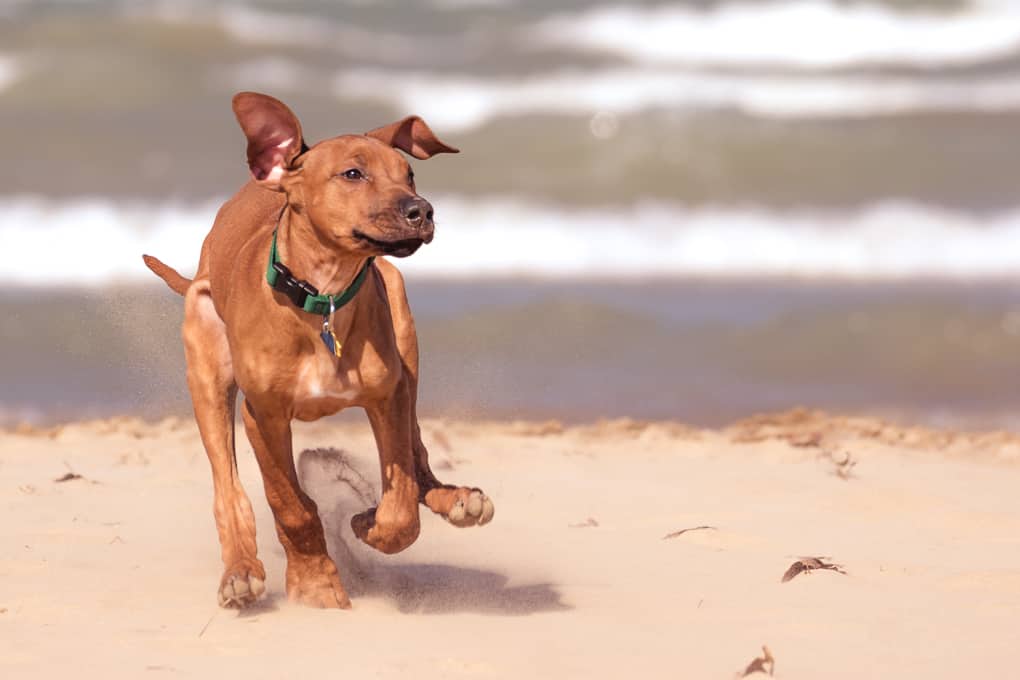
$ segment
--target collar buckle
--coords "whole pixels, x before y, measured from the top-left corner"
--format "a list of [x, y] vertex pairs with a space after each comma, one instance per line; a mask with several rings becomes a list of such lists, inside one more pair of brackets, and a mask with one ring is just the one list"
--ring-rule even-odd
[[374, 256], [367, 258], [366, 262], [349, 286], [339, 294], [332, 296], [320, 295], [318, 289], [309, 283], [294, 277], [288, 267], [280, 262], [277, 247], [277, 231], [274, 229], [266, 272], [266, 279], [271, 288], [286, 295], [295, 306], [303, 311], [320, 315], [332, 315], [335, 310], [344, 306], [353, 299], [363, 284], [374, 261]]
[[294, 277], [287, 266], [280, 262], [273, 262], [271, 266], [277, 275], [272, 283], [273, 289], [286, 295], [297, 308], [304, 308], [307, 297], [315, 297], [320, 294], [314, 286], [307, 282]]

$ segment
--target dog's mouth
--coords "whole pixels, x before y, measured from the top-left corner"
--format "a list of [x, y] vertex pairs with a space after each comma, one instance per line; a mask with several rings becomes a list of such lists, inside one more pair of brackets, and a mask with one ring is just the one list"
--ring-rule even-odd
[[358, 230], [354, 230], [352, 234], [354, 238], [381, 251], [383, 254], [390, 255], [397, 257], [406, 257], [414, 253], [425, 243], [424, 239], [419, 237], [395, 240], [390, 241], [373, 238]]

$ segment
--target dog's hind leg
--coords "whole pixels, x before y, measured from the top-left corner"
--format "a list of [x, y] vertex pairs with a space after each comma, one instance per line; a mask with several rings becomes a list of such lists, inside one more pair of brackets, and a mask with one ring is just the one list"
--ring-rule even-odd
[[264, 592], [265, 570], [256, 553], [256, 527], [251, 505], [238, 477], [234, 440], [234, 417], [237, 389], [224, 325], [214, 309], [207, 280], [198, 280], [187, 292], [185, 300], [185, 319], [182, 330], [187, 361], [187, 377], [197, 423], [211, 465], [214, 489], [214, 515], [221, 545], [224, 570], [219, 586], [218, 599], [222, 607], [243, 607], [252, 603]]
[[456, 526], [463, 527], [487, 524], [494, 516], [494, 503], [479, 488], [445, 485], [437, 479], [429, 465], [429, 454], [422, 440], [416, 412], [418, 381], [419, 353], [415, 325], [407, 299], [402, 276], [392, 264], [384, 260], [376, 260], [376, 265], [384, 280], [408, 393], [407, 412], [410, 428], [411, 440], [421, 503]]

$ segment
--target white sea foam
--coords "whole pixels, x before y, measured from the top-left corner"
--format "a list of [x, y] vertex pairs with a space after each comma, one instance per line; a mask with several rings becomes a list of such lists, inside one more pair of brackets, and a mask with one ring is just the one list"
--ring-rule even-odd
[[508, 200], [448, 200], [435, 201], [441, 224], [430, 254], [407, 262], [406, 270], [440, 276], [476, 276], [516, 273], [564, 277], [672, 275], [787, 275], [877, 278], [923, 276], [974, 277], [1013, 275], [1020, 271], [1020, 209], [987, 220], [907, 203], [878, 203], [847, 214], [809, 211], [777, 212], [748, 208], [690, 209], [676, 204], [648, 203], [625, 209], [579, 211], [532, 205]]
[[6, 197], [0, 200], [0, 242], [4, 243], [6, 255], [0, 263], [0, 281], [31, 285], [64, 284], [96, 285], [123, 280], [141, 279], [146, 271], [141, 259], [143, 253], [157, 254], [186, 273], [195, 266], [204, 235], [209, 229], [221, 201], [211, 202], [199, 205], [157, 204], [135, 201], [117, 202], [102, 198], [82, 200], [55, 201], [37, 197]]
[[826, 68], [884, 64], [923, 66], [976, 63], [1008, 56], [1020, 49], [1020, 3], [1003, 0], [977, 0], [959, 11], [904, 11], [869, 3], [839, 3], [814, 0], [781, 0], [768, 2], [731, 2], [700, 10], [683, 4], [654, 7], [610, 6], [550, 17], [534, 26], [531, 39], [545, 46], [567, 46], [617, 54], [641, 63], [728, 66], [779, 66], [799, 68]]
[[[439, 222], [435, 241], [399, 264], [407, 273], [424, 277], [487, 277], [521, 275], [556, 277], [593, 277], [789, 275], [823, 277], [890, 278], [925, 276], [973, 278], [1016, 275], [1020, 270], [1020, 209], [984, 219], [907, 203], [879, 203], [848, 213], [813, 211], [776, 212], [751, 208], [691, 209], [678, 204], [650, 203], [629, 207], [583, 210], [497, 198], [473, 199], [455, 196], [433, 196]], [[199, 205], [116, 203], [105, 199], [61, 201], [24, 197], [0, 199], [0, 239], [6, 254], [0, 263], [0, 282], [33, 285], [98, 285], [127, 280], [154, 281], [140, 260], [141, 253], [154, 254], [186, 274], [194, 270], [202, 241], [213, 220], [218, 201]]]
[[[532, 23], [516, 23], [511, 16], [498, 29], [514, 37], [515, 44], [544, 49], [568, 48], [613, 54], [640, 64], [737, 67], [833, 68], [884, 65], [927, 67], [974, 64], [1008, 57], [1020, 51], [1020, 4], [1012, 0], [973, 0], [962, 9], [900, 9], [876, 3], [847, 3], [834, 0], [733, 0], [700, 8], [687, 3], [655, 6], [599, 5], [585, 10], [553, 13]], [[234, 39], [248, 44], [313, 46], [360, 54], [367, 51], [387, 60], [411, 59], [435, 47], [436, 36], [365, 28], [349, 22], [303, 12], [292, 4], [287, 11], [269, 10], [236, 2], [211, 5], [193, 0], [139, 5], [125, 4], [121, 12], [127, 16], [153, 16], [169, 22], [213, 22]], [[430, 0], [438, 10], [455, 11], [474, 6], [505, 6], [509, 0]], [[483, 26], [474, 35], [484, 35], [488, 29]]]
[[845, 76], [747, 75], [654, 69], [613, 69], [596, 71], [567, 71], [517, 79], [476, 78], [378, 70], [345, 71], [334, 78], [334, 92], [338, 97], [382, 101], [401, 111], [415, 111], [437, 126], [469, 130], [495, 118], [529, 114], [559, 114], [592, 115], [598, 112], [629, 113], [651, 109], [696, 110], [728, 109], [764, 117], [848, 117], [930, 111], [1008, 111], [1020, 109], [1020, 75], [925, 79], [902, 76], [863, 75]]

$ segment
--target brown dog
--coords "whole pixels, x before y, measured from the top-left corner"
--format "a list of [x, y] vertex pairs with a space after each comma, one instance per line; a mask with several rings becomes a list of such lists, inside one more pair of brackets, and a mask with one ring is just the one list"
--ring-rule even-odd
[[420, 117], [411, 117], [361, 135], [338, 136], [307, 148], [296, 116], [273, 97], [248, 92], [235, 95], [232, 108], [248, 140], [248, 163], [254, 179], [223, 205], [202, 247], [197, 273], [191, 282], [155, 258], [144, 256], [147, 265], [186, 300], [183, 328], [188, 383], [201, 436], [212, 467], [215, 498], [214, 510], [225, 568], [218, 591], [221, 606], [247, 606], [264, 592], [265, 569], [256, 555], [255, 524], [250, 502], [238, 479], [234, 448], [234, 417], [237, 389], [243, 392], [242, 418], [263, 477], [266, 495], [287, 557], [286, 589], [290, 600], [318, 607], [349, 608], [350, 602], [328, 551], [316, 505], [300, 488], [292, 455], [291, 420], [314, 420], [354, 405], [366, 409], [378, 446], [383, 492], [379, 506], [352, 517], [351, 526], [361, 540], [384, 553], [395, 553], [413, 544], [419, 533], [418, 502], [460, 527], [488, 523], [494, 514], [493, 503], [478, 489], [443, 485], [431, 472], [416, 418], [418, 355], [416, 331], [399, 271], [377, 255], [408, 256], [433, 237], [432, 206], [416, 193], [412, 170], [397, 148], [419, 159], [457, 150], [440, 142]]

